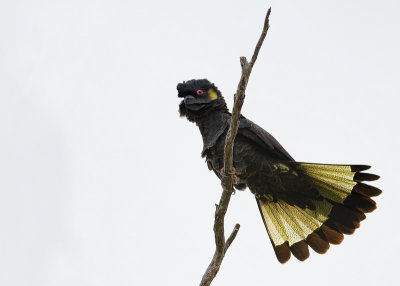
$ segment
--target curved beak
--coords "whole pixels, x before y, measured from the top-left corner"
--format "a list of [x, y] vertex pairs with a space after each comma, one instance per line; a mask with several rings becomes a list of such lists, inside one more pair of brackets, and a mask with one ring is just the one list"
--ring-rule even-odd
[[185, 104], [189, 104], [193, 103], [193, 102], [195, 99], [195, 97], [191, 95], [188, 95], [184, 97], [184, 102]]
[[183, 101], [187, 109], [195, 111], [197, 111], [201, 109], [206, 105], [207, 102], [208, 101], [200, 98], [197, 98], [191, 95], [187, 95], [185, 96]]

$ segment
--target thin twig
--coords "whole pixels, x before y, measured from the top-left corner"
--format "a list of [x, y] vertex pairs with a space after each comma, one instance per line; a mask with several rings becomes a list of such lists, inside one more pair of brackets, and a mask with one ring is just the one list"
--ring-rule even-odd
[[234, 142], [238, 129], [241, 109], [244, 101], [246, 88], [251, 72], [269, 28], [269, 18], [271, 11], [270, 7], [267, 12], [262, 32], [257, 44], [250, 62], [250, 64], [244, 56], [240, 58], [242, 73], [234, 98], [235, 97], [230, 126], [226, 137], [224, 151], [224, 176], [222, 176], [221, 182], [223, 190], [219, 204], [216, 206], [214, 226], [215, 239], [216, 249], [212, 260], [203, 276], [200, 286], [209, 286], [218, 272], [223, 259], [227, 250], [235, 238], [241, 225], [236, 224], [234, 229], [228, 239], [225, 242], [224, 225], [224, 219], [230, 200], [233, 190], [234, 192], [233, 186], [234, 178], [232, 173], [233, 167], [233, 148]]
[[231, 234], [228, 238], [225, 244], [225, 249], [226, 247], [225, 251], [226, 253], [226, 251], [229, 247], [233, 241], [235, 239], [238, 232], [240, 228], [240, 224], [236, 224]]

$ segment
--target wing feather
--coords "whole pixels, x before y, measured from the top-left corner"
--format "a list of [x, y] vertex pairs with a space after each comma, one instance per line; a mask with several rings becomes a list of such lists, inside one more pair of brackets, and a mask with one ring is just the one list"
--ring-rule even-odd
[[274, 137], [258, 125], [242, 116], [240, 120], [238, 134], [240, 134], [251, 140], [270, 152], [278, 158], [284, 160], [291, 161], [295, 161], [290, 155]]

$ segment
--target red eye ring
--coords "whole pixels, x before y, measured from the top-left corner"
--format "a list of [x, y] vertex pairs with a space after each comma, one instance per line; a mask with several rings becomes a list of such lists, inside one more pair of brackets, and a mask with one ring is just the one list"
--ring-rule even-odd
[[204, 93], [203, 90], [200, 89], [196, 91], [197, 95], [202, 95]]

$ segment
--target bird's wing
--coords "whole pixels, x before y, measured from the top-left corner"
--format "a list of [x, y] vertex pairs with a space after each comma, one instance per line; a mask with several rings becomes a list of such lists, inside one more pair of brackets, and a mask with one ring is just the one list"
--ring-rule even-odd
[[256, 124], [245, 117], [241, 117], [239, 127], [238, 134], [240, 134], [264, 148], [274, 153], [276, 157], [283, 160], [294, 161], [294, 160], [290, 155], [280, 144], [274, 137], [262, 128]]

